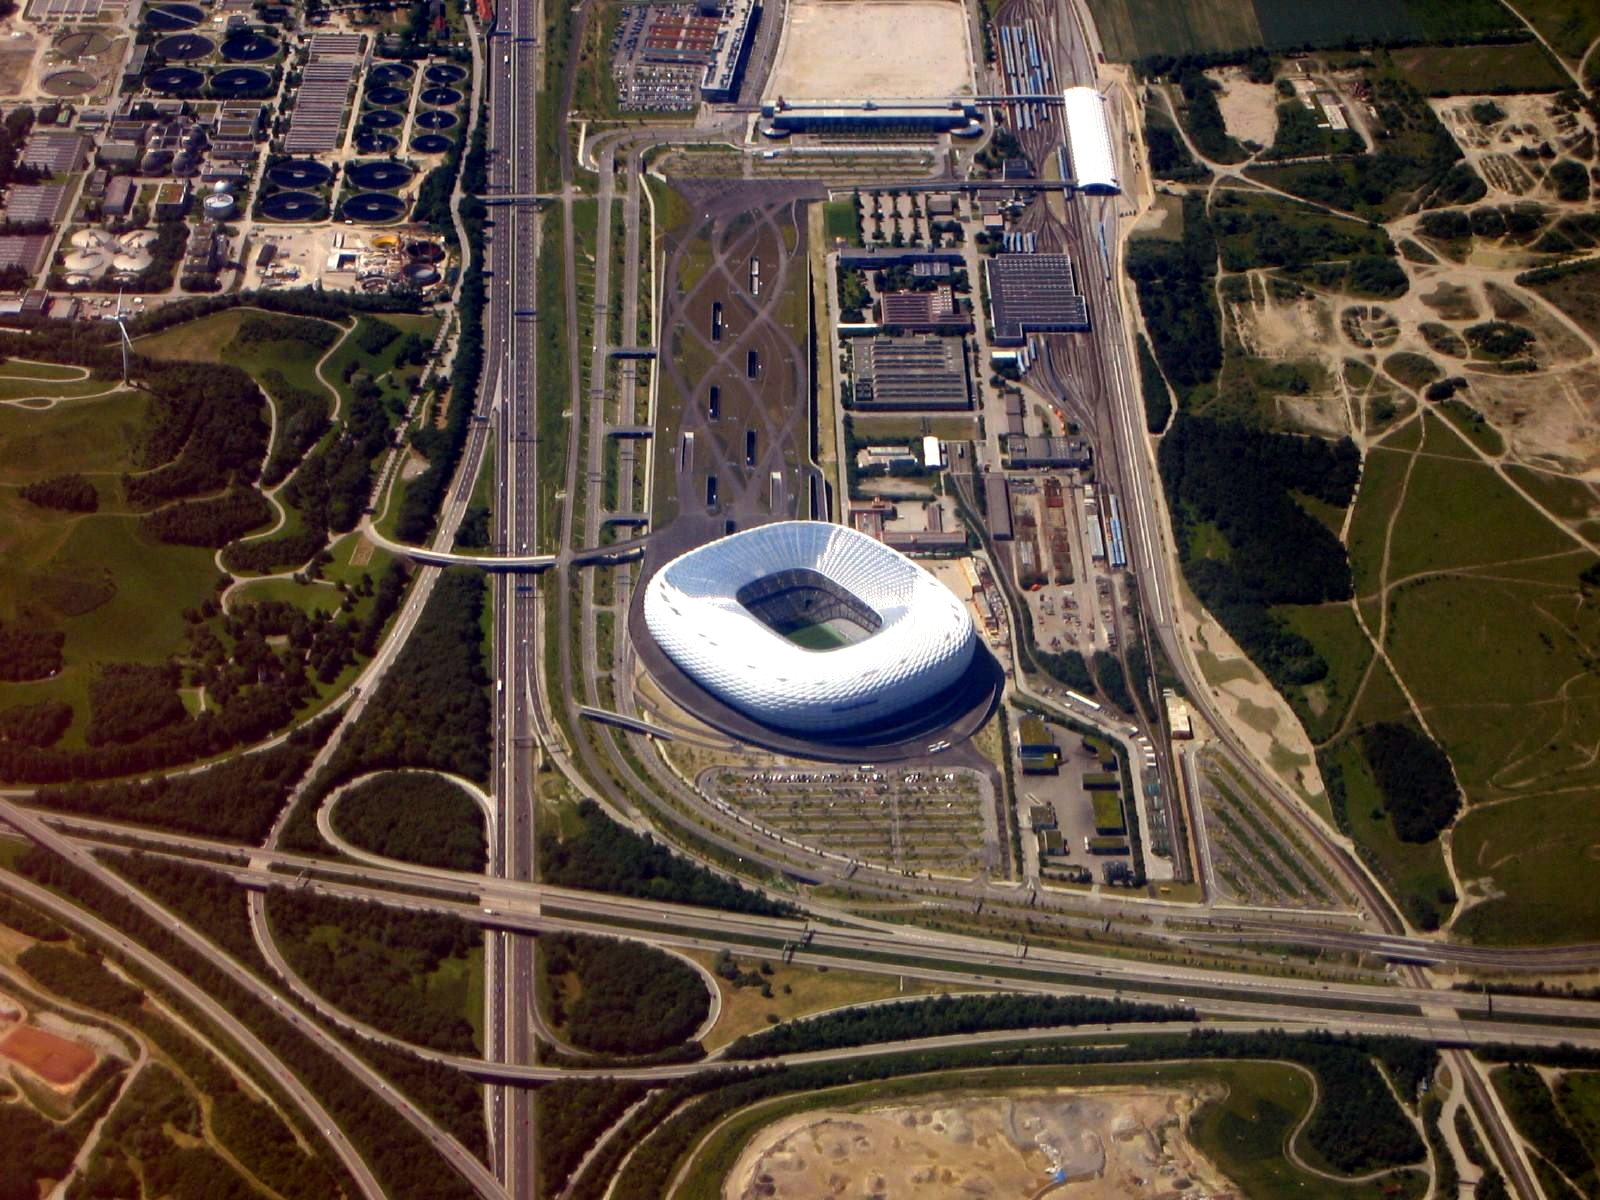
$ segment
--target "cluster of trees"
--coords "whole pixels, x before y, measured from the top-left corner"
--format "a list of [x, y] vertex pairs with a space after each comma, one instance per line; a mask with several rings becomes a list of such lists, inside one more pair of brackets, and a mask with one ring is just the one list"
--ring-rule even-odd
[[[19, 965], [50, 991], [135, 1027], [165, 1053], [197, 1087], [211, 1098], [211, 1130], [255, 1177], [272, 1180], [274, 1189], [289, 1200], [318, 1200], [338, 1194], [340, 1173], [321, 1153], [306, 1153], [275, 1107], [243, 1091], [235, 1075], [176, 1026], [144, 1005], [144, 993], [111, 975], [97, 955], [84, 955], [61, 947], [40, 945], [28, 948], [19, 958]], [[46, 881], [66, 882], [69, 867], [41, 851], [33, 851], [22, 864], [26, 872]], [[93, 894], [98, 914], [116, 921], [132, 915], [131, 905], [96, 885]], [[147, 923], [145, 928], [174, 945], [181, 945], [170, 934]], [[200, 968], [211, 977], [224, 978], [209, 963]], [[245, 1007], [266, 1007], [250, 997]], [[198, 956], [189, 955], [183, 961], [199, 964]], [[352, 1079], [350, 1087], [365, 1092]], [[304, 1131], [319, 1146], [311, 1130]], [[234, 987], [231, 994], [246, 995]]]
[[539, 1158], [539, 1173], [549, 1194], [558, 1194], [593, 1142], [645, 1093], [646, 1085], [620, 1080], [571, 1078], [559, 1080], [539, 1088], [533, 1100], [537, 1135], [535, 1142]]
[[[1410, 83], [1392, 74], [1379, 74], [1373, 77], [1372, 101], [1380, 118], [1375, 152], [1333, 162], [1308, 163], [1266, 168], [1251, 172], [1288, 192], [1348, 211], [1380, 219], [1399, 198], [1433, 193], [1442, 186], [1462, 156], [1460, 149], [1428, 105], [1425, 97]], [[1450, 195], [1462, 194], [1470, 188], [1463, 176], [1447, 188]]]
[[1425, 236], [1440, 241], [1461, 241], [1473, 236], [1494, 240], [1509, 238], [1521, 242], [1530, 240], [1546, 227], [1550, 213], [1541, 205], [1529, 202], [1511, 204], [1477, 206], [1470, 209], [1449, 208], [1423, 213], [1418, 220], [1418, 231]]
[[254, 844], [264, 837], [293, 787], [337, 723], [337, 717], [329, 713], [295, 730], [287, 739], [267, 749], [232, 757], [197, 772], [163, 776], [141, 781], [121, 781], [96, 785], [76, 784], [39, 790], [34, 799], [42, 806], [63, 811], [124, 820], [200, 835]]
[[332, 813], [333, 827], [341, 837], [373, 853], [423, 865], [470, 872], [481, 872], [486, 864], [485, 821], [481, 808], [459, 785], [434, 775], [416, 772], [396, 772], [365, 780], [341, 795]]
[[1359, 134], [1349, 130], [1337, 131], [1325, 128], [1320, 123], [1316, 112], [1296, 99], [1276, 105], [1277, 128], [1272, 147], [1262, 157], [1263, 161], [1288, 159], [1335, 154], [1359, 153], [1364, 150], [1364, 143]]
[[[542, 934], [538, 940], [547, 985], [542, 994], [546, 1012], [573, 1047], [597, 1053], [630, 1056], [653, 1054], [689, 1040], [709, 1012], [710, 1001], [704, 981], [693, 968], [671, 955], [640, 943], [582, 935]], [[575, 997], [564, 996], [563, 979], [569, 975], [576, 982]]]
[[357, 723], [342, 740], [330, 766], [330, 787], [365, 771], [409, 767], [434, 768], [481, 782], [488, 777], [491, 706], [481, 624], [486, 589], [482, 575], [469, 569], [456, 569], [441, 575], [412, 634]]
[[116, 662], [101, 665], [88, 687], [90, 718], [85, 738], [92, 747], [111, 742], [133, 742], [153, 732], [186, 719], [187, 711], [177, 691], [181, 678], [176, 663], [156, 664]]
[[1464, 335], [1473, 348], [1486, 358], [1497, 360], [1513, 358], [1527, 350], [1535, 340], [1533, 333], [1524, 327], [1505, 321], [1496, 320], [1472, 325], [1465, 329]]
[[124, 493], [134, 507], [148, 508], [170, 500], [206, 494], [234, 482], [254, 481], [267, 448], [268, 431], [258, 387], [244, 370], [227, 364], [156, 363], [140, 358], [135, 373], [151, 398], [137, 456], [142, 472], [123, 476]]
[[1182, 119], [1191, 139], [1201, 154], [1212, 161], [1235, 164], [1248, 156], [1246, 150], [1228, 133], [1217, 98], [1221, 86], [1197, 69], [1183, 71], [1179, 78], [1179, 84], [1184, 101]]
[[388, 348], [400, 335], [400, 330], [390, 323], [374, 318], [363, 317], [359, 322], [354, 335], [355, 345], [365, 355], [375, 357]]
[[337, 437], [307, 458], [283, 489], [284, 498], [300, 511], [306, 526], [339, 534], [354, 528], [365, 511], [372, 488], [374, 462], [390, 444], [392, 423], [404, 413], [387, 398], [383, 388], [366, 376], [352, 385], [351, 405]]
[[1181, 182], [1200, 182], [1210, 178], [1211, 171], [1195, 159], [1170, 121], [1154, 104], [1146, 105], [1145, 138], [1152, 175], [1158, 178]]
[[102, 1085], [92, 1102], [66, 1123], [58, 1125], [46, 1119], [26, 1103], [0, 1104], [0, 1200], [38, 1200], [41, 1181], [63, 1179], [69, 1174], [75, 1154], [95, 1123], [115, 1098], [118, 1087], [109, 1083]]
[[[1180, 412], [1160, 445], [1159, 465], [1173, 508], [1173, 525], [1187, 580], [1200, 599], [1266, 673], [1279, 685], [1310, 683], [1326, 675], [1327, 665], [1311, 644], [1273, 617], [1268, 608], [1278, 604], [1315, 604], [1349, 598], [1352, 585], [1346, 550], [1333, 532], [1294, 501], [1294, 492], [1343, 508], [1351, 502], [1360, 469], [1359, 451], [1347, 437], [1334, 443], [1313, 437], [1275, 433]], [[1212, 527], [1227, 542], [1226, 556], [1207, 556], [1196, 549], [1200, 527]]]
[[1183, 237], [1176, 243], [1158, 239], [1140, 239], [1129, 243], [1126, 268], [1138, 291], [1140, 305], [1160, 363], [1168, 380], [1183, 399], [1215, 378], [1222, 361], [1222, 347], [1212, 283], [1217, 269], [1217, 252], [1202, 198], [1188, 195], [1183, 202]]
[[1359, 736], [1363, 755], [1384, 798], [1384, 806], [1401, 841], [1412, 843], [1430, 843], [1452, 822], [1462, 802], [1448, 756], [1431, 738], [1407, 724], [1381, 723], [1364, 728]]
[[1479, 1181], [1474, 1190], [1474, 1200], [1511, 1200], [1502, 1174], [1486, 1152], [1474, 1126], [1468, 1106], [1462, 1105], [1456, 1109], [1454, 1125], [1458, 1140], [1467, 1157], [1482, 1173]]
[[267, 910], [279, 948], [294, 970], [323, 997], [354, 1018], [414, 1044], [467, 1055], [477, 1053], [472, 1026], [458, 1006], [430, 990], [426, 981], [449, 959], [463, 959], [483, 942], [480, 929], [454, 916], [398, 910], [387, 906], [325, 897], [303, 891], [276, 890], [268, 896]]
[[156, 540], [170, 544], [220, 548], [247, 532], [273, 520], [273, 507], [258, 490], [251, 486], [234, 486], [221, 495], [191, 500], [181, 500], [144, 515], [138, 523], [142, 531]]
[[76, 513], [92, 513], [98, 510], [98, 494], [93, 484], [83, 475], [69, 472], [25, 485], [18, 491], [22, 499], [41, 507]]
[[1576, 1187], [1579, 1195], [1592, 1196], [1600, 1192], [1600, 1176], [1593, 1153], [1564, 1117], [1538, 1071], [1529, 1063], [1519, 1062], [1497, 1069], [1492, 1076], [1492, 1081], [1510, 1113], [1518, 1131], [1544, 1159]]
[[52, 919], [7, 893], [0, 893], [0, 923], [29, 937], [43, 942], [59, 942], [67, 939], [66, 931]]
[[285, 313], [249, 311], [241, 319], [229, 344], [229, 350], [242, 351], [258, 346], [284, 342], [304, 344], [308, 356], [324, 352], [333, 346], [340, 336], [340, 330], [322, 319]]
[[945, 1036], [995, 1030], [1046, 1028], [1051, 1026], [1193, 1020], [1192, 1009], [1093, 997], [1062, 997], [1008, 994], [937, 998], [849, 1009], [776, 1027], [736, 1039], [725, 1053], [731, 1059], [750, 1059], [926, 1037]]
[[36, 702], [13, 705], [0, 709], [0, 741], [14, 742], [37, 747], [47, 747], [59, 740], [74, 719], [74, 711], [71, 705], [59, 699], [49, 699]]
[[1310, 263], [1373, 256], [1381, 260], [1394, 255], [1394, 246], [1382, 228], [1318, 214], [1297, 203], [1269, 197], [1246, 197], [1237, 193], [1217, 198], [1210, 212], [1210, 221], [1220, 248], [1223, 267], [1233, 272], [1266, 266], [1297, 267]]
[[1147, 431], [1153, 434], [1159, 434], [1165, 431], [1172, 414], [1172, 396], [1144, 334], [1140, 332], [1137, 336], [1137, 350], [1142, 394], [1146, 417]]
[[1123, 665], [1116, 655], [1108, 651], [1098, 650], [1093, 654], [1092, 665], [1098, 691], [1120, 710], [1129, 713], [1134, 713], [1134, 702], [1129, 690]]
[[[149, 859], [136, 852], [131, 855], [110, 855], [110, 864], [219, 944], [236, 959], [265, 979], [275, 979], [255, 945], [252, 930], [237, 884], [209, 867], [171, 860]], [[351, 1034], [344, 1040], [457, 1136], [467, 1146], [482, 1154], [486, 1137], [482, 1119], [481, 1094], [471, 1080], [454, 1069], [387, 1048]], [[323, 914], [346, 919], [351, 913], [327, 909]], [[272, 897], [301, 895], [277, 888]]]
[[0, 621], [0, 680], [18, 682], [42, 679], [55, 675], [63, 665], [62, 649], [65, 637], [61, 631], [43, 626]]
[[578, 804], [581, 831], [558, 838], [552, 831], [542, 830], [538, 841], [539, 876], [550, 884], [768, 916], [791, 915], [793, 908], [678, 856], [646, 836], [632, 832], [610, 820], [593, 800], [585, 799]]
[[329, 428], [329, 398], [325, 392], [304, 388], [290, 382], [277, 367], [270, 367], [261, 372], [260, 380], [278, 407], [274, 451], [261, 472], [261, 483], [269, 488], [283, 481]]
[[147, 1067], [130, 1085], [126, 1098], [105, 1124], [95, 1153], [68, 1192], [74, 1200], [112, 1200], [141, 1194], [141, 1179], [149, 1194], [187, 1200], [250, 1194], [250, 1188], [231, 1166], [204, 1144], [179, 1147], [167, 1133], [169, 1127], [203, 1144], [204, 1134], [198, 1104], [173, 1073], [157, 1062]]
[[[485, 206], [480, 198], [487, 190], [487, 121], [479, 121], [461, 168], [461, 217], [468, 236], [468, 265], [462, 279], [457, 307], [459, 330], [450, 380], [450, 401], [443, 430], [428, 422], [412, 434], [412, 445], [429, 460], [429, 467], [407, 486], [396, 523], [396, 534], [403, 540], [421, 544], [430, 536], [449, 482], [466, 441], [483, 361], [483, 334], [482, 315], [486, 293], [483, 277]], [[454, 181], [455, 151], [438, 170], [448, 170], [445, 182]], [[441, 229], [447, 222], [447, 216], [429, 218]]]

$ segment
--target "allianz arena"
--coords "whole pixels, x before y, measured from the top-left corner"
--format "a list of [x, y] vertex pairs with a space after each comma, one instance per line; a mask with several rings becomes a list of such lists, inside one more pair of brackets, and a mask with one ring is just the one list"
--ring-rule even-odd
[[698, 684], [758, 722], [786, 731], [824, 735], [871, 725], [939, 695], [962, 677], [973, 658], [977, 639], [968, 609], [949, 589], [908, 558], [859, 531], [827, 522], [787, 521], [751, 528], [684, 553], [661, 568], [648, 583], [642, 603], [646, 628], [664, 653]]

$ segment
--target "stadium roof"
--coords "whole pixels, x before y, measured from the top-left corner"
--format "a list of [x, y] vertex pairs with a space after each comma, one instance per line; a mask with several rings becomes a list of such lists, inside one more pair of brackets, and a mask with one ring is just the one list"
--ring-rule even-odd
[[[766, 725], [823, 734], [868, 725], [938, 694], [962, 677], [974, 653], [975, 635], [968, 609], [948, 588], [903, 555], [855, 529], [825, 522], [789, 521], [751, 528], [690, 551], [664, 566], [648, 583], [643, 608], [647, 628], [664, 653], [702, 686]], [[789, 616], [804, 610], [858, 626], [862, 639], [827, 650], [803, 647], [771, 624], [773, 604], [789, 606]]]

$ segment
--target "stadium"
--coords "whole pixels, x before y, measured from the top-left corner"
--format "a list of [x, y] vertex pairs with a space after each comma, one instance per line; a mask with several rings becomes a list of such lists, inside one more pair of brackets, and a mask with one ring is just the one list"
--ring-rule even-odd
[[854, 529], [819, 521], [785, 521], [744, 530], [690, 550], [662, 566], [645, 586], [643, 622], [656, 645], [701, 690], [769, 730], [825, 740], [869, 740], [872, 730], [910, 737], [928, 728], [925, 718], [970, 709], [970, 702], [949, 703], [972, 673], [977, 638], [966, 606], [934, 577], [895, 550]]

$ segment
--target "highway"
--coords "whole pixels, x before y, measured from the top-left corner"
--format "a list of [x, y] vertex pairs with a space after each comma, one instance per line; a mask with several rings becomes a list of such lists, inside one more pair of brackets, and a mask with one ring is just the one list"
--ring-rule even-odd
[[[484, 376], [480, 386], [479, 428], [495, 430], [495, 497], [492, 534], [499, 555], [526, 556], [539, 553], [539, 510], [536, 316], [540, 222], [535, 202], [513, 201], [490, 208]], [[541, 597], [531, 577], [499, 573], [493, 576], [493, 673], [495, 678], [492, 793], [496, 807], [489, 873], [516, 881], [534, 878], [535, 776], [543, 726], [535, 700]], [[532, 195], [537, 192], [535, 102], [541, 78], [540, 0], [506, 0], [489, 43], [489, 198]], [[518, 1065], [535, 1062], [535, 946], [529, 937], [497, 931], [486, 939], [485, 1045], [490, 1055]], [[500, 1087], [486, 1092], [493, 1167], [510, 1196], [537, 1195], [537, 1158], [532, 1096], [526, 1088]], [[470, 492], [477, 474], [462, 472], [457, 486]]]
[[[1487, 996], [1475, 991], [1444, 991], [1415, 982], [1408, 986], [1232, 972], [1003, 941], [829, 912], [828, 919], [749, 915], [405, 864], [348, 863], [301, 854], [256, 851], [246, 863], [205, 862], [252, 889], [300, 884], [332, 895], [460, 916], [490, 929], [553, 930], [623, 935], [668, 946], [776, 955], [788, 950], [796, 960], [969, 984], [995, 984], [1026, 990], [1114, 995], [1169, 1002], [1179, 998], [1215, 1015], [1238, 1014], [1240, 1005], [1270, 1005], [1281, 1020], [1284, 1006], [1315, 1012], [1333, 1005], [1362, 1006], [1377, 1013], [1397, 1006], [1458, 1014], [1482, 1024], [1491, 1010], [1499, 1018], [1523, 1017], [1542, 1022], [1546, 1039], [1589, 1037], [1600, 1030], [1600, 1002], [1556, 996]], [[165, 834], [141, 838], [145, 851], [191, 858], [197, 852], [210, 859], [237, 846]], [[58, 825], [90, 835], [85, 844], [109, 845], [105, 835], [118, 827], [85, 819], [27, 814], [39, 825]]]
[[[499, 1200], [507, 1193], [478, 1159], [443, 1131], [409, 1099], [391, 1088], [381, 1075], [324, 1028], [305, 1017], [251, 973], [176, 916], [101, 863], [88, 850], [50, 828], [42, 819], [8, 800], [0, 799], [0, 819], [78, 868], [157, 922], [248, 992], [279, 1011], [283, 1018], [415, 1128], [487, 1200]], [[185, 975], [104, 922], [76, 907], [64, 910], [52, 906], [52, 911], [65, 911], [71, 921], [130, 956], [234, 1039], [312, 1118], [364, 1194], [374, 1200], [382, 1200], [384, 1193], [339, 1126], [281, 1060], [220, 1004]], [[9, 877], [6, 884], [31, 897], [29, 881]]]

